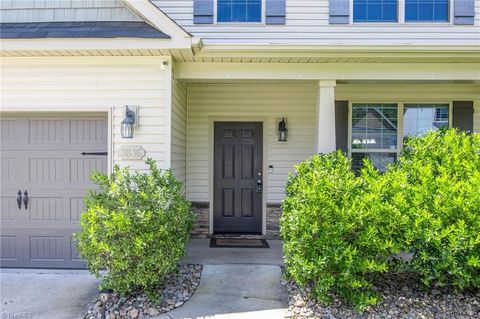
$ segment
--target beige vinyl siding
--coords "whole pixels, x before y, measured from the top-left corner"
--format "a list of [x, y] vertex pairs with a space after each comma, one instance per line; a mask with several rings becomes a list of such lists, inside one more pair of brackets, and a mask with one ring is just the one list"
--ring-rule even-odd
[[[187, 180], [187, 196], [190, 201], [209, 201], [209, 187], [211, 154], [211, 132], [213, 120], [266, 121], [267, 125], [267, 136], [263, 154], [266, 159], [266, 165], [273, 165], [274, 174], [269, 174], [267, 169], [264, 173], [264, 182], [266, 182], [266, 198], [269, 203], [279, 203], [284, 198], [284, 189], [289, 172], [292, 172], [295, 164], [314, 154], [316, 98], [316, 88], [314, 84], [309, 82], [300, 82], [296, 84], [267, 84], [263, 83], [247, 84], [189, 84], [188, 89]], [[277, 135], [278, 122], [282, 117], [286, 118], [289, 135], [288, 142], [278, 142]]]
[[480, 21], [480, 0], [475, 0], [475, 26], [455, 26], [450, 23], [373, 23], [350, 25], [329, 25], [329, 0], [286, 0], [286, 25], [242, 24], [193, 24], [193, 0], [152, 0], [152, 2], [188, 31], [196, 36], [201, 37], [205, 44], [232, 44], [236, 43], [253, 44], [277, 44], [330, 45], [479, 45]]
[[43, 22], [66, 21], [143, 21], [131, 12], [121, 4], [120, 0], [0, 0], [0, 21], [5, 22]]
[[186, 84], [180, 82], [172, 83], [172, 97], [171, 136], [171, 167], [177, 179], [182, 182], [185, 182], [186, 174], [186, 132], [187, 128], [186, 124], [187, 116], [187, 93]]
[[[2, 58], [1, 71], [1, 102], [2, 110], [19, 110], [46, 112], [50, 110], [61, 111], [78, 110], [105, 112], [112, 108], [112, 122], [113, 164], [128, 165], [134, 169], [145, 169], [144, 161], [128, 160], [120, 160], [118, 150], [121, 145], [141, 145], [146, 151], [146, 157], [150, 157], [157, 161], [160, 167], [169, 168], [168, 154], [170, 140], [167, 128], [170, 123], [166, 121], [168, 107], [166, 95], [170, 96], [170, 90], [165, 88], [166, 79], [170, 80], [169, 71], [161, 69], [161, 57], [72, 57], [60, 58]], [[120, 135], [120, 124], [124, 116], [124, 105], [135, 105], [139, 107], [139, 128], [132, 139], [122, 139]]]

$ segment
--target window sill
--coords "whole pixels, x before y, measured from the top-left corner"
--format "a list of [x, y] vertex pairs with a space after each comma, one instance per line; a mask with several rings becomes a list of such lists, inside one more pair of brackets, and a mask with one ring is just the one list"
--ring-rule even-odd
[[214, 25], [227, 26], [261, 26], [266, 24], [263, 22], [215, 22]]

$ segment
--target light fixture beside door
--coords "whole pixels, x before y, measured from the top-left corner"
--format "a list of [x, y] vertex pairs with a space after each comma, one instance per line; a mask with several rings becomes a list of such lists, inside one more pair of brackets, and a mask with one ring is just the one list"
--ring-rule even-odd
[[124, 118], [121, 123], [121, 137], [126, 139], [130, 139], [133, 138], [134, 134], [134, 130], [138, 128], [138, 107], [136, 106], [125, 106], [125, 109]]
[[286, 123], [285, 118], [283, 118], [279, 121], [278, 126], [278, 141], [282, 142], [286, 142], [288, 138], [288, 131]]

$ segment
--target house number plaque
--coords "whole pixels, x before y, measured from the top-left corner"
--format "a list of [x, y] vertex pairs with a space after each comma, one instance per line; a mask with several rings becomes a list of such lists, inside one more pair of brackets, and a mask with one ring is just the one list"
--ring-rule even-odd
[[138, 145], [125, 145], [120, 147], [119, 151], [119, 155], [120, 159], [125, 160], [142, 160], [146, 153], [145, 149]]

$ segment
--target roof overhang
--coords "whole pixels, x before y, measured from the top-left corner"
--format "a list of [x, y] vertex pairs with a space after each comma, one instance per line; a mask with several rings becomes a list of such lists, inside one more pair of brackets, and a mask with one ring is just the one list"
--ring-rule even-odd
[[[83, 36], [79, 35], [74, 36], [66, 32], [58, 30], [52, 34], [56, 36], [32, 37], [20, 36], [16, 38], [1, 38], [0, 49], [2, 56], [14, 56], [89, 55], [172, 55], [175, 59], [193, 55], [192, 47], [197, 47], [201, 44], [201, 40], [192, 36], [167, 16], [158, 8], [147, 0], [120, 0], [126, 7], [145, 21], [137, 31], [145, 32], [116, 33], [112, 30], [102, 30], [96, 34], [86, 34], [86, 29], [81, 32]], [[148, 29], [149, 36], [144, 35]], [[156, 36], [152, 36], [155, 32], [151, 29], [156, 30]], [[129, 22], [117, 22], [126, 24]], [[106, 32], [110, 36], [105, 36]]]

